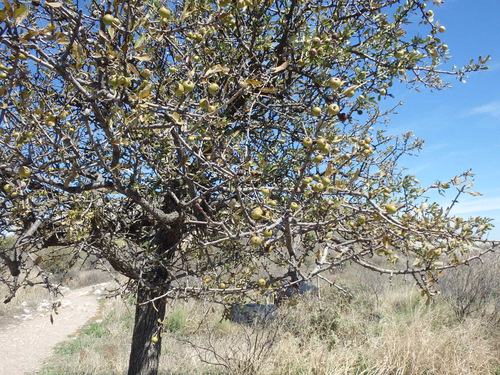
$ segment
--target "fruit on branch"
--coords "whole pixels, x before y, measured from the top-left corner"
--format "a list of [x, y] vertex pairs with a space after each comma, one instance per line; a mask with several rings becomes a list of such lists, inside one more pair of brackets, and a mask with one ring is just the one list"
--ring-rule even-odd
[[209, 102], [208, 99], [204, 98], [200, 100], [199, 105], [200, 108], [203, 109], [207, 110], [209, 106]]
[[379, 93], [381, 96], [385, 96], [387, 94], [387, 90], [385, 88], [381, 88], [379, 91]]
[[302, 145], [307, 148], [311, 147], [313, 144], [313, 139], [310, 137], [305, 137], [302, 142]]
[[320, 107], [314, 106], [316, 107], [313, 107], [311, 111], [311, 115], [316, 117], [319, 116], [320, 116], [322, 111]]
[[387, 213], [392, 215], [393, 214], [397, 212], [397, 207], [393, 204], [387, 204], [384, 206], [386, 213]]
[[184, 84], [183, 86], [180, 82], [179, 84], [178, 82], [177, 87], [174, 91], [174, 94], [177, 96], [182, 96], [184, 93]]
[[261, 278], [258, 281], [258, 285], [261, 287], [266, 287], [267, 283], [265, 279]]
[[324, 147], [325, 147], [326, 143], [327, 145], [327, 140], [324, 138], [322, 137], [317, 140], [317, 145], [319, 149], [320, 147], [320, 149]]
[[440, 33], [444, 33], [446, 30], [445, 26], [441, 25], [438, 29], [438, 30]]
[[340, 108], [337, 104], [333, 103], [331, 103], [328, 107], [328, 113], [331, 115], [336, 115], [340, 112]]
[[219, 92], [220, 88], [220, 86], [216, 83], [211, 83], [208, 88], [208, 90], [211, 95], [215, 95]]
[[264, 213], [263, 211], [259, 206], [252, 211], [251, 216], [252, 219], [256, 220], [260, 219], [263, 215]]
[[403, 49], [401, 49], [394, 52], [394, 57], [399, 58], [400, 58], [404, 56], [406, 51]]
[[343, 83], [341, 79], [337, 77], [333, 77], [328, 81], [328, 85], [333, 89], [338, 89], [342, 84]]
[[7, 193], [12, 191], [13, 190], [13, 186], [11, 184], [7, 183], [8, 184], [5, 184], [3, 188], [6, 193], [7, 191]]
[[264, 188], [266, 187], [262, 188], [261, 187], [261, 191], [265, 196], [269, 196], [270, 195], [270, 191], [269, 188]]
[[195, 86], [193, 82], [189, 80], [182, 83], [184, 90], [184, 92], [189, 92], [193, 91]]
[[273, 232], [272, 230], [265, 230], [263, 233], [264, 237], [268, 238], [272, 236]]
[[324, 158], [324, 156], [319, 154], [317, 156], [316, 154], [312, 160], [314, 163], [318, 164], [322, 162]]
[[320, 182], [315, 184], [312, 187], [313, 191], [318, 192], [320, 192], [324, 190], [325, 186], [324, 187], [323, 183]]
[[158, 14], [159, 12], [160, 17], [169, 19], [171, 16], [171, 11], [167, 8], [163, 6], [158, 9]]
[[309, 176], [308, 177], [304, 177], [302, 181], [304, 185], [305, 184], [308, 184], [312, 182], [313, 180], [313, 178]]
[[153, 343], [157, 343], [159, 340], [160, 339], [156, 336], [153, 336], [151, 340]]
[[290, 206], [291, 209], [294, 210], [294, 211], [299, 209], [300, 207], [300, 205], [296, 202], [292, 202]]
[[31, 175], [31, 171], [29, 167], [25, 166], [20, 166], [18, 170], [18, 174], [22, 179], [27, 178]]
[[113, 24], [114, 20], [115, 20], [114, 16], [111, 14], [107, 14], [103, 16], [102, 20], [103, 24], [108, 26]]
[[346, 89], [343, 94], [348, 97], [351, 98], [355, 95], [355, 88], [353, 87], [349, 87], [351, 88]]
[[252, 237], [250, 241], [251, 245], [256, 247], [260, 246], [262, 242], [262, 238], [260, 236], [256, 235]]

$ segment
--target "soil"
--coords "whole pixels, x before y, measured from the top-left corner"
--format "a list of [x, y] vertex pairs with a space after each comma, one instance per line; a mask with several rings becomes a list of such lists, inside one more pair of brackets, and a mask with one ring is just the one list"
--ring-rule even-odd
[[[99, 314], [99, 297], [107, 284], [100, 284], [73, 290], [66, 289], [62, 291], [63, 296], [54, 301], [45, 300], [33, 309], [25, 308], [23, 314], [16, 316], [7, 324], [2, 326], [0, 332], [0, 374], [16, 375], [33, 374], [43, 367], [43, 361], [52, 355], [52, 350], [57, 343], [68, 340], [68, 336], [75, 333], [92, 318]], [[57, 310], [57, 314], [52, 311], [52, 302], [61, 302]], [[51, 312], [53, 319], [51, 324]]]

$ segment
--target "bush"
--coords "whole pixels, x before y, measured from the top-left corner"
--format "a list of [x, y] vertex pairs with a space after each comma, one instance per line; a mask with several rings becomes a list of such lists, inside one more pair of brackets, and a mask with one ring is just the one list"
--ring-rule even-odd
[[451, 270], [439, 280], [439, 285], [442, 293], [442, 297], [451, 307], [459, 320], [463, 320], [468, 317], [475, 314], [488, 317], [489, 321], [496, 325], [500, 322], [500, 280], [499, 276], [500, 272], [500, 260], [497, 254], [492, 254], [484, 258], [484, 262], [477, 262]]

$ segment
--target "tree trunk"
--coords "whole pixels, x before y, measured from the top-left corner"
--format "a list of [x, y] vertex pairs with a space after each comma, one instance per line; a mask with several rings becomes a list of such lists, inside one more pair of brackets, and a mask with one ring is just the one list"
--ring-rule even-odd
[[[159, 299], [151, 303], [141, 304], [159, 296], [159, 292], [154, 292], [148, 289], [139, 283], [137, 294], [137, 302], [131, 352], [129, 360], [128, 375], [156, 375], [158, 372], [159, 360], [161, 352], [161, 340], [159, 328], [160, 324], [158, 320], [163, 321], [165, 314], [166, 303], [164, 299]], [[158, 336], [158, 341], [153, 343], [152, 339], [154, 336]]]

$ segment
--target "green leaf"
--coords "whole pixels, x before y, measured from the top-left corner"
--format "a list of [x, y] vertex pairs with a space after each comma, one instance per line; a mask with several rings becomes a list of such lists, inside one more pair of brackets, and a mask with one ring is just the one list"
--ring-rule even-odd
[[21, 4], [21, 6], [15, 10], [13, 18], [14, 18], [14, 22], [16, 26], [20, 25], [23, 21], [29, 14], [29, 9], [23, 4]]

